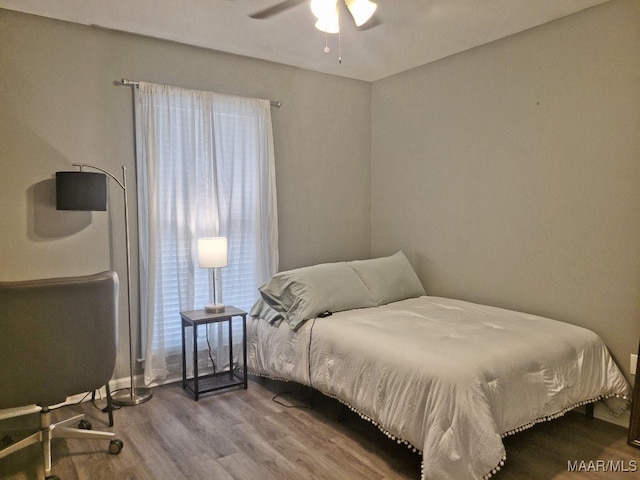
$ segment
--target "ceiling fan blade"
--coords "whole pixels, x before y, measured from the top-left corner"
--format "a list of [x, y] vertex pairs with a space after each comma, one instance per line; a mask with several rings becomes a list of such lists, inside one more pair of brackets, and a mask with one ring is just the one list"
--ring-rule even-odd
[[305, 2], [307, 0], [286, 0], [272, 6], [262, 10], [249, 15], [250, 18], [257, 19], [266, 19], [273, 16], [283, 12], [300, 4]]
[[382, 24], [382, 23], [381, 19], [374, 14], [375, 15], [364, 24], [359, 27], [355, 27], [360, 31], [364, 31], [369, 30], [378, 26]]

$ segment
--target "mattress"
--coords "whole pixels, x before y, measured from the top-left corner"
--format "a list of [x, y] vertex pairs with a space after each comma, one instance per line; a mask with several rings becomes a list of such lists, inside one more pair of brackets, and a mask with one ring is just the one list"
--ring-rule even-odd
[[619, 415], [626, 408], [630, 388], [599, 336], [590, 330], [543, 317], [452, 299], [422, 296], [380, 306], [343, 311], [324, 318], [310, 319], [293, 331], [285, 321], [276, 326], [257, 318], [251, 319], [248, 326], [248, 368], [251, 373], [301, 383], [343, 402], [390, 436], [421, 452], [423, 456], [422, 478], [432, 480], [458, 480], [488, 478], [499, 469], [506, 457], [502, 438], [542, 421], [555, 418], [580, 405], [604, 398], [613, 414]]

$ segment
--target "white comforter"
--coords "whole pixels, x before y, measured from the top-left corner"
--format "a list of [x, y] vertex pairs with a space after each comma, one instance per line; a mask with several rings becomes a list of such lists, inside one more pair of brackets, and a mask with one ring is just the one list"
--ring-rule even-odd
[[[600, 398], [629, 396], [629, 386], [598, 336], [589, 330], [542, 317], [455, 300], [426, 296], [377, 307], [335, 313], [331, 316], [308, 321], [294, 333], [284, 322], [277, 328], [255, 318], [249, 325], [249, 372], [299, 382], [343, 401], [391, 435], [411, 444], [423, 452], [423, 477], [427, 479], [477, 479], [490, 476], [506, 457], [502, 437], [543, 420], [555, 417], [578, 405]], [[627, 402], [620, 402], [617, 408], [624, 408]]]

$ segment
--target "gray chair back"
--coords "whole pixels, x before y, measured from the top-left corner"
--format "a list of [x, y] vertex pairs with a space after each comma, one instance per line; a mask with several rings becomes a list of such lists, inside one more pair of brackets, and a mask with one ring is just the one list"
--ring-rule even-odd
[[114, 371], [116, 352], [116, 334], [119, 284], [117, 274], [113, 271], [84, 276], [11, 282], [0, 282], [0, 409], [35, 404], [45, 407], [65, 401], [69, 396], [98, 389], [109, 381]]

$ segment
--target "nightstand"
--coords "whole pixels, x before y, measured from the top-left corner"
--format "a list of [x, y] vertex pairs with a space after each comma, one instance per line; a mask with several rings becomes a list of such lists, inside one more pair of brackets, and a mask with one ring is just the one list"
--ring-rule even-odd
[[[247, 378], [246, 317], [247, 313], [237, 308], [227, 305], [224, 312], [216, 313], [207, 313], [204, 309], [180, 312], [182, 322], [182, 357], [183, 389], [191, 391], [196, 401], [202, 393], [211, 392], [237, 386], [247, 389]], [[202, 325], [221, 323], [226, 322], [228, 326], [229, 356], [229, 370], [214, 373], [200, 376], [198, 372], [198, 327]], [[237, 368], [233, 368], [233, 334], [232, 321], [234, 317], [242, 317], [242, 338], [243, 374], [239, 373]], [[187, 378], [186, 367], [186, 327], [191, 327], [193, 334], [193, 378]]]

